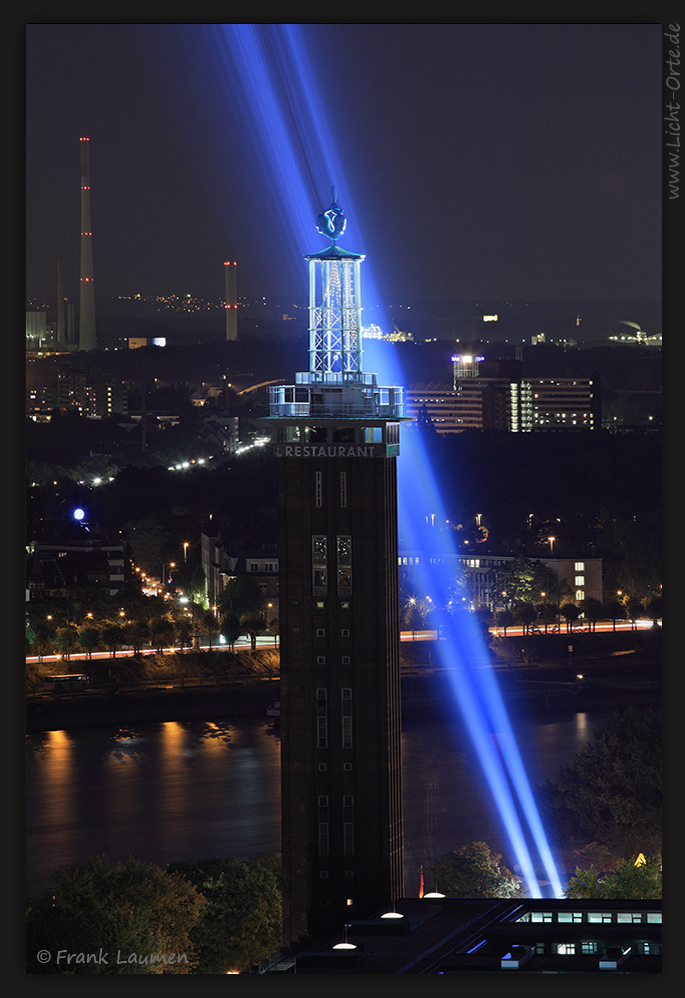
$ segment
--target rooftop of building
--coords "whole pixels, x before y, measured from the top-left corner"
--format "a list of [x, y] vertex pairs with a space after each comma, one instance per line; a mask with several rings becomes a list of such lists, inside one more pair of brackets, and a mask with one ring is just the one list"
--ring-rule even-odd
[[422, 898], [401, 898], [386, 912], [379, 912], [367, 919], [348, 922], [337, 937], [308, 945], [261, 970], [266, 973], [396, 975], [403, 974], [497, 973], [517, 971], [528, 973], [661, 973], [662, 901], [627, 900], [527, 899], [495, 900], [461, 899], [427, 895]]

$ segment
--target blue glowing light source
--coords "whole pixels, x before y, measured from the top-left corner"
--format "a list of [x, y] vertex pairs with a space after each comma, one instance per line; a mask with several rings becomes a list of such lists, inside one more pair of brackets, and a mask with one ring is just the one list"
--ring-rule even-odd
[[[226, 97], [243, 109], [246, 141], [252, 142], [255, 168], [261, 169], [264, 188], [273, 203], [274, 230], [283, 244], [284, 264], [317, 250], [312, 244], [312, 220], [319, 216], [321, 200], [334, 182], [341, 183], [347, 172], [338, 156], [299, 24], [221, 24], [208, 26], [222, 76], [227, 81]], [[459, 564], [453, 543], [442, 534], [444, 561], [422, 566], [421, 586], [437, 607], [441, 628], [450, 636], [438, 643], [446, 674], [450, 677], [454, 701], [471, 739], [526, 885], [532, 897], [542, 897], [542, 887], [535, 869], [543, 869], [549, 892], [561, 897], [562, 887], [499, 687], [480, 633], [471, 614], [463, 608], [451, 613], [440, 609], [446, 585], [453, 580]], [[425, 550], [427, 524], [445, 523], [443, 505], [429, 460], [418, 433], [403, 433], [402, 457], [398, 463], [398, 496], [401, 545], [408, 549]], [[365, 340], [365, 369], [378, 375], [382, 383], [402, 385], [406, 382], [390, 347], [379, 340]], [[365, 242], [350, 193], [346, 188], [345, 213], [363, 254]], [[364, 271], [364, 301], [381, 302], [368, 261]], [[336, 218], [318, 219], [320, 233], [334, 241], [337, 237]], [[296, 273], [296, 281], [305, 281], [305, 266]], [[429, 542], [434, 546], [438, 533], [434, 529]], [[290, 259], [285, 241], [289, 234]]]
[[76, 508], [73, 512], [73, 518], [80, 522], [85, 516], [85, 511], [81, 508]]

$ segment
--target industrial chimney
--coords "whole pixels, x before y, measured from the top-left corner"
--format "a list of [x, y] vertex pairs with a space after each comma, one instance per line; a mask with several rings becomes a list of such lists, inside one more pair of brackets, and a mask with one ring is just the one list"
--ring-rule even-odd
[[225, 271], [225, 298], [226, 320], [226, 341], [237, 340], [237, 303], [236, 280], [236, 263], [227, 261], [224, 265]]
[[92, 240], [90, 194], [89, 147], [89, 138], [81, 137], [80, 142], [81, 166], [81, 222], [80, 263], [80, 303], [79, 326], [79, 350], [88, 351], [96, 349]]
[[66, 328], [66, 300], [64, 292], [62, 261], [60, 256], [57, 260], [57, 343], [58, 349], [62, 350], [66, 348], [67, 343]]

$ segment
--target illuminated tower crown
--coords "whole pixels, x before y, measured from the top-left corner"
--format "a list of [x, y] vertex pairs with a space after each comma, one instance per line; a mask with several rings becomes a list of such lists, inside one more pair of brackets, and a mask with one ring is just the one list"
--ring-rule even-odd
[[360, 293], [360, 266], [365, 256], [347, 251], [337, 244], [346, 227], [346, 219], [332, 188], [330, 207], [317, 217], [317, 230], [332, 242], [325, 250], [305, 257], [309, 264], [309, 371], [295, 374], [296, 385], [275, 387], [270, 390], [270, 417], [293, 418], [399, 419], [403, 418], [403, 390], [398, 387], [378, 387], [375, 374], [364, 374], [362, 370], [362, 335]]

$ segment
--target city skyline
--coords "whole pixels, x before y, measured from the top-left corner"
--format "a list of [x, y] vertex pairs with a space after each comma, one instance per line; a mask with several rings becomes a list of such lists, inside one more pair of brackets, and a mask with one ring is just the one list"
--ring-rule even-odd
[[[53, 295], [57, 285], [57, 259], [62, 258], [67, 294], [75, 301], [78, 276], [79, 218], [79, 136], [90, 137], [95, 293], [222, 295], [225, 259], [238, 262], [238, 293], [302, 300], [300, 254], [318, 250], [316, 237], [292, 250], [278, 211], [286, 190], [270, 188], [243, 112], [248, 104], [230, 64], [231, 28], [254, 28], [264, 51], [278, 52], [292, 36], [307, 56], [297, 63], [310, 96], [325, 117], [346, 175], [329, 177], [316, 150], [311, 153], [310, 197], [321, 202], [333, 183], [358, 236], [354, 249], [373, 257], [379, 296], [385, 299], [659, 300], [661, 296], [661, 24], [361, 24], [237, 25], [146, 24], [28, 24], [26, 55], [26, 294]], [[294, 132], [302, 139], [313, 138], [296, 122]]]

